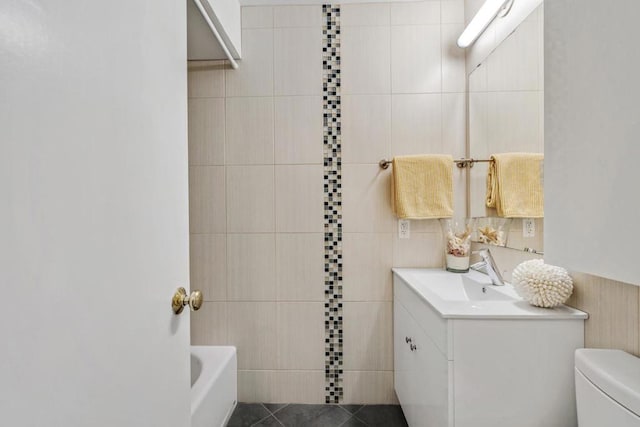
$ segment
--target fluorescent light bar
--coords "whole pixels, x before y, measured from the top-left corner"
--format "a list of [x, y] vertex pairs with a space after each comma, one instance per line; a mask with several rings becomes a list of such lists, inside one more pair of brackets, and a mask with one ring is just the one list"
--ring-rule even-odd
[[486, 0], [474, 17], [457, 40], [457, 45], [462, 48], [465, 48], [473, 44], [495, 18], [501, 9], [509, 0]]

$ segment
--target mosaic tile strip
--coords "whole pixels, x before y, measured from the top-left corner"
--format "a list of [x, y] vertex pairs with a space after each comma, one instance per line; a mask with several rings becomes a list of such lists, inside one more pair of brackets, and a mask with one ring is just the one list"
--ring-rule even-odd
[[323, 132], [324, 166], [324, 262], [325, 286], [325, 403], [341, 403], [343, 395], [343, 338], [342, 273], [343, 269], [342, 256], [342, 232], [341, 143], [340, 58], [340, 5], [323, 5], [323, 41], [322, 45], [323, 57]]

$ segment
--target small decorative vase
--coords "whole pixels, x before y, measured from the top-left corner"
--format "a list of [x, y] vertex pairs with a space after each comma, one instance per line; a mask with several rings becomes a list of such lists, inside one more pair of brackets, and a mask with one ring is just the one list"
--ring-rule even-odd
[[508, 218], [488, 217], [483, 217], [481, 218], [477, 218], [476, 221], [473, 240], [479, 243], [502, 247], [506, 246], [509, 227], [512, 220]]
[[532, 305], [540, 307], [549, 308], [560, 305], [567, 301], [571, 295], [573, 290], [573, 282], [566, 269], [546, 264], [540, 259], [536, 259], [523, 262], [514, 269], [512, 276], [512, 283], [517, 293]]
[[446, 271], [461, 273], [469, 272], [469, 267], [471, 239], [471, 226], [472, 220], [468, 219], [440, 219], [444, 238], [446, 265]]

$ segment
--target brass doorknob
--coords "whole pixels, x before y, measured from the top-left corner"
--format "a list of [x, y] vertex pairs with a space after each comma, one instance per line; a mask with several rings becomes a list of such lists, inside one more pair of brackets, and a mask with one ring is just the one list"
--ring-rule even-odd
[[203, 301], [203, 296], [201, 291], [197, 290], [192, 291], [189, 296], [186, 291], [183, 287], [179, 287], [174, 294], [172, 300], [172, 308], [175, 314], [179, 314], [183, 311], [184, 307], [188, 305], [193, 312], [201, 308]]

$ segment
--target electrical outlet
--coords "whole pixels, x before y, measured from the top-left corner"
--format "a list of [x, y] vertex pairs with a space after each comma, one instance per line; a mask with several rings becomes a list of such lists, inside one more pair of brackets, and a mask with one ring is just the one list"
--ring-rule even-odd
[[410, 237], [410, 220], [399, 219], [398, 224], [398, 234], [400, 239], [409, 239]]
[[523, 237], [527, 238], [528, 237], [535, 237], [535, 223], [534, 219], [528, 218], [526, 218], [522, 220]]

